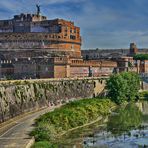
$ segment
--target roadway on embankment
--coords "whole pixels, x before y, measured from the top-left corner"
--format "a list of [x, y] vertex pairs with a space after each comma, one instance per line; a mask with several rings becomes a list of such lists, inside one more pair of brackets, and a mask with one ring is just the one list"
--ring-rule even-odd
[[31, 137], [27, 134], [29, 134], [31, 130], [32, 132], [34, 122], [36, 118], [37, 118], [41, 115], [49, 111], [50, 110], [46, 108], [46, 109], [41, 110], [33, 113], [31, 114], [29, 114], [22, 118], [15, 121], [15, 125], [12, 126], [4, 132], [0, 134], [0, 148], [25, 148], [27, 144], [28, 144], [31, 139]]

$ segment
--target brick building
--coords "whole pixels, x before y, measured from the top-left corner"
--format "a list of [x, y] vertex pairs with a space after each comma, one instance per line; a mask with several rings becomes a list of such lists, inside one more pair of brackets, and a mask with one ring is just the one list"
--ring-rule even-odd
[[48, 20], [46, 16], [42, 16], [38, 6], [37, 13], [35, 14], [23, 14], [15, 15], [12, 19], [6, 20], [0, 20], [0, 54], [3, 58], [0, 59], [0, 78], [11, 76], [10, 77], [15, 79], [24, 78], [55, 78], [72, 77], [76, 77], [95, 76], [108, 75], [112, 74], [115, 70], [117, 66], [117, 62], [108, 60], [101, 59], [93, 60], [84, 60], [81, 55], [81, 44], [80, 27], [75, 26], [74, 22], [68, 21], [61, 19]]
[[37, 49], [39, 50], [52, 52], [61, 53], [72, 56], [73, 57], [81, 57], [81, 54], [80, 49], [81, 45], [80, 28], [75, 26], [73, 22], [68, 21], [61, 19], [49, 20], [44, 16], [39, 16], [36, 14], [21, 14], [19, 15], [15, 15], [13, 19], [9, 20], [1, 20], [0, 23], [0, 48], [3, 49], [11, 50], [13, 49], [18, 50], [25, 49], [29, 50], [30, 49]]
[[21, 58], [15, 59], [11, 61], [7, 61], [8, 63], [7, 64], [5, 60], [1, 60], [2, 65], [0, 68], [0, 74], [1, 78], [5, 77], [10, 77], [14, 79], [43, 78], [61, 78], [72, 77], [76, 77], [103, 76], [107, 76], [113, 73], [117, 67], [117, 63], [113, 61], [83, 61], [83, 59], [72, 59], [66, 56], [62, 56], [64, 57], [45, 57], [25, 58]]

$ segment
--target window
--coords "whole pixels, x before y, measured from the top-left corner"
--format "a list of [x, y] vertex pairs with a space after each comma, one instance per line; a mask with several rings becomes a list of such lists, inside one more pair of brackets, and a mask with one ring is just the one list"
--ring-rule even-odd
[[71, 35], [70, 34], [70, 39], [76, 40], [75, 39], [77, 38], [75, 36]]
[[62, 32], [62, 28], [63, 27], [59, 26], [59, 33]]
[[8, 21], [4, 21], [4, 26], [7, 25], [9, 25], [9, 22]]

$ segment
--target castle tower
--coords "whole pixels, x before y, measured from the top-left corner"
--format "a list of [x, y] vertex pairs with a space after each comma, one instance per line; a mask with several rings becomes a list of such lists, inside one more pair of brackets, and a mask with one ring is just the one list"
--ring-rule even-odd
[[137, 47], [135, 43], [130, 43], [130, 56], [132, 56], [138, 53], [138, 51]]
[[44, 52], [48, 52], [49, 54], [53, 54], [59, 56], [67, 55], [73, 58], [81, 58], [81, 43], [80, 28], [76, 26], [75, 26], [74, 22], [69, 21], [61, 19], [48, 20], [48, 18], [47, 17], [42, 15], [40, 5], [36, 5], [37, 10], [35, 14], [26, 14], [22, 13], [14, 16], [14, 18], [7, 20], [0, 20], [0, 48], [4, 49], [8, 49], [13, 51], [17, 50], [22, 49], [29, 51], [29, 49], [34, 50], [38, 50]]

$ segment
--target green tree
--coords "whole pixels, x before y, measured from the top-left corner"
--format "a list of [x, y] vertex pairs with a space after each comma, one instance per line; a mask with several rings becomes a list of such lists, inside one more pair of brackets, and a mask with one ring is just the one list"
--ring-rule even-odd
[[136, 56], [135, 54], [133, 58], [136, 60], [148, 60], [148, 54], [136, 54]]
[[139, 93], [140, 85], [140, 80], [139, 75], [133, 72], [123, 72], [123, 73], [112, 75], [107, 82], [107, 87], [106, 85], [108, 92], [108, 97], [112, 99], [111, 100], [117, 103], [118, 104], [120, 104], [126, 101], [133, 101], [137, 99]]
[[134, 60], [148, 60], [148, 54], [136, 54], [135, 56], [134, 54], [134, 58], [133, 56]]

